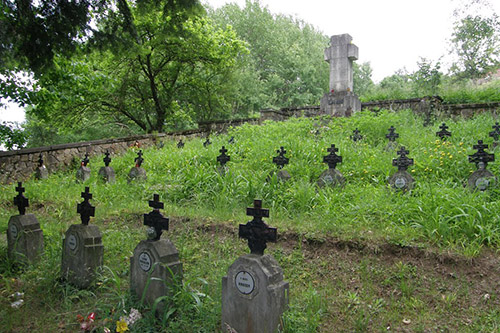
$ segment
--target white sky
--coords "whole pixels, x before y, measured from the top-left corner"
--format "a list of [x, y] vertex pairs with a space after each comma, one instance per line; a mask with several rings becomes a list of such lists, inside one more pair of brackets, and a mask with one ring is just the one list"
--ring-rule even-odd
[[[422, 57], [435, 61], [444, 56], [441, 61], [443, 65], [442, 70], [446, 68], [449, 62], [448, 51], [449, 47], [448, 40], [452, 34], [453, 10], [470, 0], [328, 0], [260, 0], [261, 5], [268, 7], [271, 12], [295, 16], [313, 25], [328, 36], [349, 33], [353, 38], [353, 43], [359, 47], [359, 56], [358, 63], [370, 62], [373, 70], [373, 79], [377, 82], [385, 77], [393, 74], [396, 70], [404, 68], [411, 72], [415, 70], [417, 61]], [[24, 110], [10, 105], [7, 110], [0, 108], [0, 121], [24, 121]], [[216, 8], [228, 3], [236, 3], [243, 8], [246, 0], [202, 0], [203, 3], [207, 3]], [[500, 0], [491, 1], [495, 12], [500, 16]]]

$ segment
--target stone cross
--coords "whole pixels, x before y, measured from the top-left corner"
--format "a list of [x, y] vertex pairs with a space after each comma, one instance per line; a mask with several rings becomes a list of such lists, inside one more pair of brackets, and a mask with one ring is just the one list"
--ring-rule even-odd
[[143, 153], [142, 155], [142, 150], [139, 150], [138, 155], [134, 160], [137, 168], [141, 167], [142, 164], [144, 160], [142, 157]]
[[39, 154], [38, 165], [39, 167], [43, 167], [44, 163], [43, 158], [41, 153]]
[[263, 255], [267, 246], [266, 242], [276, 242], [277, 238], [277, 228], [272, 228], [267, 226], [262, 219], [264, 217], [269, 217], [269, 209], [262, 209], [262, 200], [254, 200], [254, 208], [247, 208], [247, 216], [251, 216], [254, 218], [246, 224], [239, 224], [239, 237], [248, 240], [248, 245], [252, 254]]
[[494, 131], [489, 132], [489, 136], [493, 138], [497, 142], [500, 136], [500, 126], [498, 122], [497, 121], [493, 127]]
[[217, 162], [218, 162], [224, 167], [227, 162], [230, 161], [230, 156], [228, 155], [226, 155], [227, 149], [223, 145], [222, 148], [218, 151], [222, 154], [217, 157]]
[[353, 61], [358, 59], [358, 47], [352, 43], [352, 37], [348, 34], [343, 34], [341, 35], [335, 35], [331, 37], [330, 42], [331, 46], [324, 51], [325, 59], [330, 65], [330, 76], [329, 87], [331, 92], [336, 92], [353, 91]]
[[360, 132], [357, 127], [353, 132], [353, 135], [351, 137], [352, 140], [356, 142], [356, 141], [360, 141], [363, 137], [360, 133]]
[[469, 155], [469, 162], [471, 163], [475, 163], [478, 168], [480, 163], [483, 163], [485, 169], [487, 166], [488, 162], [492, 162], [496, 159], [495, 158], [494, 154], [490, 154], [484, 151], [484, 150], [488, 148], [488, 144], [483, 144], [483, 140], [478, 140], [478, 144], [473, 146], [473, 149], [477, 149], [477, 152], [472, 155]]
[[203, 145], [205, 148], [211, 144], [209, 137], [207, 137], [205, 142], [203, 142]]
[[89, 157], [88, 153], [85, 153], [84, 159], [82, 159], [81, 164], [82, 166], [86, 167], [89, 162], [89, 158], [87, 157]]
[[150, 240], [155, 241], [160, 240], [161, 235], [163, 230], [169, 230], [169, 219], [164, 217], [159, 210], [164, 208], [164, 203], [159, 201], [159, 194], [154, 194], [154, 199], [149, 201], [149, 207], [153, 208], [153, 211], [147, 214], [144, 214], [144, 225], [152, 227], [155, 231], [154, 235], [151, 235]]
[[26, 188], [22, 187], [22, 182], [18, 182], [18, 186], [16, 188], [17, 193], [18, 191], [18, 195], [14, 197], [14, 203], [18, 208], [20, 216], [21, 215], [25, 215], [26, 207], [29, 207], [29, 200], [25, 197], [24, 197], [23, 193], [25, 189]]
[[333, 143], [330, 148], [326, 149], [330, 154], [326, 156], [324, 156], [323, 161], [323, 163], [327, 163], [329, 167], [329, 169], [335, 169], [337, 164], [342, 162], [342, 156], [335, 155], [337, 151], [338, 153], [338, 147], [337, 149]]
[[107, 150], [105, 154], [105, 158], [103, 158], [103, 160], [105, 164], [106, 167], [108, 167], [111, 161], [109, 150]]
[[389, 133], [387, 135], [386, 133], [386, 138], [389, 139], [390, 142], [394, 142], [396, 138], [399, 138], [399, 134], [395, 132], [395, 129], [392, 125], [389, 129]]
[[396, 159], [393, 159], [392, 164], [394, 166], [398, 167], [398, 171], [406, 171], [408, 167], [409, 166], [414, 164], [414, 160], [407, 157], [406, 155], [410, 152], [404, 148], [406, 147], [401, 147], [401, 149], [396, 153], [400, 156]]
[[85, 192], [81, 192], [81, 196], [84, 200], [84, 201], [78, 204], [77, 207], [77, 213], [81, 215], [81, 220], [83, 225], [88, 225], [90, 218], [95, 216], [95, 207], [90, 204], [89, 200], [92, 199], [92, 195], [89, 191], [89, 187], [85, 187]]
[[273, 158], [273, 163], [277, 165], [279, 169], [283, 168], [283, 166], [289, 163], [289, 159], [284, 156], [286, 153], [286, 151], [282, 145], [278, 151], [277, 149], [277, 153], [280, 155]]
[[438, 128], [442, 129], [440, 131], [436, 132], [436, 135], [440, 137], [442, 141], [443, 140], [444, 140], [446, 136], [451, 137], [451, 132], [447, 131], [448, 127], [445, 123], [441, 123], [443, 124]]
[[177, 148], [179, 148], [179, 149], [184, 147], [185, 144], [184, 143], [182, 140], [181, 138], [177, 144]]

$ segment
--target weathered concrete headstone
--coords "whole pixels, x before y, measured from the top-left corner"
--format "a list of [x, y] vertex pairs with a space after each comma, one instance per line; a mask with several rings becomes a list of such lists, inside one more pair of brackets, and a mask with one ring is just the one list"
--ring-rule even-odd
[[396, 153], [400, 156], [396, 159], [393, 159], [392, 164], [398, 168], [397, 172], [389, 178], [389, 182], [392, 187], [397, 190], [405, 191], [409, 190], [413, 187], [414, 181], [413, 177], [406, 171], [409, 166], [413, 165], [414, 161], [406, 156], [410, 152], [404, 148], [406, 147], [401, 147], [401, 149]]
[[495, 125], [492, 126], [493, 130], [494, 131], [489, 132], [489, 136], [493, 138], [494, 140], [491, 146], [494, 149], [500, 145], [499, 140], [498, 142], [500, 135], [500, 126], [498, 122], [496, 122]]
[[[153, 208], [153, 211], [144, 215], [144, 225], [149, 226], [148, 233], [148, 239], [140, 242], [135, 249], [133, 255], [130, 259], [130, 279], [131, 291], [138, 299], [143, 301], [150, 306], [154, 305], [156, 299], [165, 296], [172, 296], [174, 291], [173, 287], [177, 283], [181, 283], [182, 277], [182, 264], [179, 260], [179, 254], [173, 243], [167, 238], [161, 239], [162, 231], [168, 230], [169, 224], [169, 219], [164, 217], [159, 210], [164, 208], [163, 203], [159, 201], [159, 195], [154, 193], [154, 200], [149, 201], [149, 206]], [[158, 303], [157, 308], [158, 313], [163, 313], [165, 307], [168, 302], [163, 301]]]
[[89, 156], [87, 152], [84, 157], [84, 159], [82, 159], [80, 168], [77, 170], [76, 177], [77, 182], [84, 182], [90, 179], [91, 174], [91, 170], [88, 166], [89, 160]]
[[113, 168], [109, 166], [111, 160], [109, 151], [106, 151], [105, 156], [103, 159], [105, 166], [100, 168], [98, 175], [99, 175], [101, 179], [108, 183], [115, 183], [116, 179], [115, 178], [115, 172]]
[[353, 61], [358, 59], [358, 47], [352, 43], [352, 38], [349, 34], [333, 35], [330, 40], [330, 47], [325, 49], [325, 61], [329, 62], [330, 66], [330, 79], [329, 84], [330, 92], [324, 95], [320, 102], [320, 109], [322, 113], [337, 116], [349, 116], [354, 112], [361, 110], [361, 103], [358, 97], [353, 92]]
[[22, 194], [25, 190], [22, 186], [22, 182], [18, 182], [18, 186], [15, 188], [18, 194], [14, 199], [14, 204], [18, 207], [19, 215], [11, 216], [8, 223], [7, 231], [8, 253], [9, 258], [14, 261], [20, 263], [32, 263], [36, 261], [42, 253], [44, 245], [43, 240], [43, 232], [37, 219], [34, 214], [25, 214], [26, 210], [26, 207], [29, 207], [29, 200]]
[[226, 146], [222, 146], [222, 148], [218, 151], [222, 154], [218, 156], [217, 155], [216, 161], [221, 165], [217, 168], [219, 172], [224, 174], [226, 171], [226, 164], [229, 160], [230, 162], [230, 156], [226, 154], [228, 150], [224, 147]]
[[335, 186], [343, 186], [345, 182], [345, 178], [343, 176], [341, 172], [336, 169], [336, 165], [342, 162], [342, 156], [337, 155], [336, 152], [338, 152], [338, 147], [337, 149], [333, 143], [327, 150], [329, 154], [323, 158], [323, 163], [327, 163], [329, 168], [321, 174], [317, 183], [319, 187], [330, 186], [334, 187]]
[[399, 139], [399, 134], [395, 132], [395, 129], [392, 125], [389, 129], [389, 133], [385, 135], [387, 136], [386, 137], [389, 141], [385, 149], [387, 151], [391, 151], [397, 148], [398, 145], [396, 141], [395, 141], [398, 137]]
[[45, 165], [44, 166], [44, 162], [41, 152], [39, 155], [38, 164], [37, 168], [35, 170], [35, 175], [34, 175], [36, 179], [47, 179], [48, 177], [48, 171]]
[[128, 176], [128, 182], [130, 183], [131, 181], [138, 180], [144, 181], [147, 179], [147, 175], [145, 170], [141, 166], [144, 160], [142, 156], [142, 150], [139, 150], [138, 155], [134, 160], [135, 164], [136, 165], [130, 169]]
[[488, 144], [483, 144], [483, 140], [479, 140], [477, 145], [475, 145], [472, 147], [478, 151], [469, 157], [469, 163], [475, 163], [478, 169], [469, 176], [468, 183], [468, 187], [473, 190], [485, 191], [496, 183], [496, 178], [490, 171], [486, 169], [488, 163], [495, 161], [494, 154], [489, 154], [484, 150], [488, 148]]
[[[279, 170], [276, 174], [278, 181], [282, 181], [285, 182], [291, 179], [291, 175], [285, 170], [283, 170], [283, 167], [289, 163], [289, 158], [285, 157], [284, 155], [286, 154], [286, 150], [281, 146], [279, 150], [277, 150], [278, 156], [274, 157], [272, 161], [275, 165], [276, 164]], [[271, 180], [270, 179], [274, 174], [274, 172], [272, 172], [268, 177], [267, 181]]]
[[353, 132], [352, 137], [351, 135], [351, 139], [355, 142], [359, 141], [363, 139], [363, 137], [360, 133], [359, 129], [357, 127]]
[[89, 187], [85, 187], [85, 192], [80, 193], [84, 201], [77, 205], [77, 212], [81, 217], [81, 224], [75, 224], [70, 226], [67, 231], [63, 240], [62, 263], [61, 269], [63, 278], [72, 284], [80, 288], [85, 288], [89, 287], [95, 278], [96, 270], [102, 266], [104, 249], [102, 243], [102, 236], [97, 226], [93, 225], [89, 225], [90, 217], [95, 216], [95, 208], [89, 202], [93, 195], [89, 192]]
[[436, 132], [436, 136], [440, 137], [441, 140], [445, 140], [447, 136], [448, 137], [451, 137], [451, 133], [452, 132], [448, 131], [448, 127], [445, 123], [441, 123], [443, 124], [439, 127], [440, 129], [440, 131]]
[[240, 257], [230, 266], [226, 276], [222, 278], [222, 331], [228, 331], [233, 330], [239, 333], [273, 333], [280, 329], [281, 317], [288, 304], [289, 283], [283, 280], [283, 271], [276, 260], [271, 255], [263, 255], [268, 242], [275, 242], [277, 238], [276, 228], [269, 228], [261, 218], [269, 216], [269, 210], [262, 208], [261, 200], [254, 200], [254, 208], [247, 208], [247, 215], [252, 216], [253, 220], [244, 225], [239, 225], [239, 237], [247, 239], [251, 253]]

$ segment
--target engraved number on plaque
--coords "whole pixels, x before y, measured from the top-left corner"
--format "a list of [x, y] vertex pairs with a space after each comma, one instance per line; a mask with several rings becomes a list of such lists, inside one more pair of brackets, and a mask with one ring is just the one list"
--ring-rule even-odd
[[13, 224], [11, 224], [9, 230], [10, 230], [10, 234], [13, 240], [17, 239], [18, 235], [18, 230], [17, 225]]
[[150, 255], [146, 252], [142, 252], [139, 256], [139, 265], [142, 270], [146, 272], [147, 272], [151, 269], [152, 263], [152, 261]]
[[248, 272], [245, 271], [241, 271], [236, 274], [235, 281], [236, 288], [243, 294], [247, 295], [253, 292], [255, 285], [254, 279], [252, 275]]
[[78, 245], [78, 241], [76, 236], [74, 234], [70, 234], [68, 237], [67, 243], [69, 248], [71, 251], [75, 251]]
[[401, 188], [405, 187], [406, 183], [406, 179], [401, 177], [399, 178], [397, 178], [394, 183], [397, 188]]

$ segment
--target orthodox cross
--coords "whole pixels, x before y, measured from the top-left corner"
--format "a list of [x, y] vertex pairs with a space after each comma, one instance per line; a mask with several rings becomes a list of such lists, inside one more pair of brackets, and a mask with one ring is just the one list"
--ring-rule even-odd
[[29, 207], [29, 200], [25, 197], [24, 197], [23, 193], [25, 189], [26, 188], [22, 187], [22, 182], [18, 182], [18, 186], [15, 188], [18, 193], [18, 195], [14, 197], [14, 206], [15, 204], [18, 208], [19, 212], [20, 215], [24, 215], [26, 210], [26, 207]]
[[136, 165], [136, 167], [141, 167], [142, 164], [144, 160], [142, 157], [143, 153], [142, 155], [142, 150], [139, 150], [138, 155], [134, 160], [134, 161]]
[[363, 137], [364, 136], [360, 135], [360, 132], [357, 127], [353, 132], [353, 136], [352, 134], [351, 139], [354, 141], [360, 141]]
[[445, 123], [441, 123], [443, 124], [439, 127], [441, 130], [441, 131], [436, 132], [436, 135], [440, 137], [442, 139], [440, 140], [444, 140], [446, 136], [451, 137], [451, 132], [447, 131], [448, 127]]
[[286, 153], [286, 151], [282, 145], [278, 151], [277, 149], [277, 153], [280, 155], [275, 157], [272, 159], [273, 163], [277, 165], [279, 169], [283, 168], [283, 166], [289, 163], [289, 159], [284, 156]]
[[396, 153], [400, 156], [396, 159], [393, 159], [392, 164], [394, 166], [398, 167], [398, 171], [406, 171], [408, 167], [409, 166], [414, 164], [414, 160], [407, 157], [407, 154], [409, 154], [409, 151], [404, 148], [406, 147], [401, 147], [401, 149]]
[[153, 211], [147, 214], [144, 214], [144, 225], [151, 227], [155, 230], [154, 235], [151, 235], [150, 240], [156, 241], [160, 239], [163, 230], [169, 230], [169, 219], [164, 217], [159, 210], [164, 208], [164, 203], [159, 201], [159, 194], [154, 194], [153, 200], [149, 200], [149, 207], [153, 208]]
[[473, 149], [477, 149], [477, 152], [472, 155], [469, 155], [469, 162], [471, 163], [475, 163], [478, 168], [481, 162], [482, 163], [483, 163], [485, 169], [487, 166], [488, 162], [492, 162], [496, 159], [495, 158], [494, 154], [489, 154], [483, 150], [488, 148], [488, 144], [483, 144], [483, 140], [478, 140], [478, 144], [477, 145], [473, 145]]
[[497, 121], [493, 127], [494, 131], [489, 132], [489, 136], [493, 138], [494, 138], [495, 141], [499, 141], [498, 140], [500, 136], [500, 126], [498, 122]]
[[228, 144], [233, 144], [235, 141], [234, 136], [230, 136], [232, 137], [228, 140]]
[[277, 229], [267, 226], [262, 219], [264, 217], [269, 217], [269, 209], [262, 209], [262, 200], [254, 200], [254, 208], [247, 208], [247, 216], [252, 216], [253, 220], [245, 224], [239, 224], [239, 237], [248, 240], [248, 245], [252, 254], [263, 255], [267, 246], [266, 242], [276, 242], [277, 238]]
[[388, 138], [390, 142], [394, 142], [396, 138], [399, 138], [399, 134], [395, 132], [395, 129], [392, 125], [389, 129], [389, 133], [387, 135], [386, 133], [386, 138]]
[[205, 148], [211, 144], [212, 142], [211, 143], [209, 137], [207, 137], [205, 142], [203, 142], [203, 145]]
[[43, 158], [41, 153], [40, 152], [38, 161], [39, 167], [43, 167], [44, 163]]
[[89, 162], [88, 156], [89, 157], [88, 153], [86, 151], [84, 158], [83, 160], [82, 158], [81, 165], [82, 166], [86, 167]]
[[179, 148], [179, 149], [184, 147], [185, 144], [184, 143], [182, 140], [181, 138], [177, 144], [177, 148]]
[[222, 154], [218, 156], [217, 157], [217, 162], [218, 162], [224, 167], [227, 162], [230, 161], [230, 156], [228, 155], [226, 155], [227, 150], [224, 145], [219, 151]]
[[81, 196], [84, 200], [84, 201], [78, 204], [77, 207], [77, 213], [81, 215], [81, 220], [83, 225], [88, 225], [90, 218], [95, 216], [95, 207], [90, 204], [89, 200], [92, 199], [92, 195], [89, 191], [89, 187], [85, 187], [85, 192], [81, 192]]
[[106, 167], [108, 167], [111, 161], [109, 150], [107, 150], [105, 154], [105, 158], [103, 158], [103, 160], [105, 164]]
[[330, 148], [326, 149], [330, 154], [326, 156], [323, 157], [323, 163], [327, 163], [329, 167], [329, 169], [335, 169], [337, 164], [342, 162], [342, 156], [335, 155], [337, 151], [338, 153], [338, 147], [337, 149], [333, 143]]

